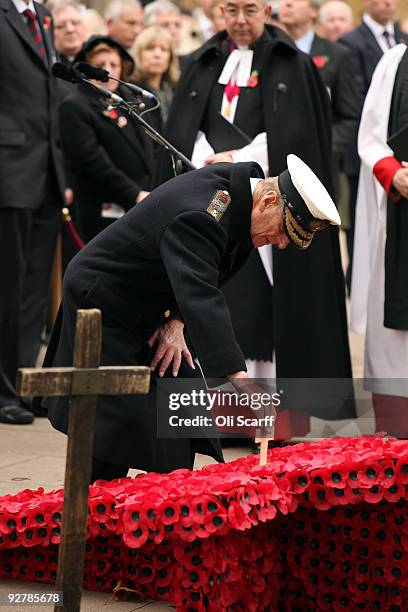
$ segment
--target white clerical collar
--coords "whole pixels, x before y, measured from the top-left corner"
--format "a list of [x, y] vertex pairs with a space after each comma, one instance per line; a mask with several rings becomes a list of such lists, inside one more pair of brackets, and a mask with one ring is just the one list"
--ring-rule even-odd
[[310, 54], [313, 42], [315, 35], [315, 33], [313, 29], [311, 29], [307, 32], [301, 37], [295, 41], [297, 48], [307, 54]]
[[230, 80], [232, 75], [236, 72], [236, 77], [235, 82], [240, 87], [246, 87], [251, 74], [253, 51], [246, 47], [244, 48], [234, 49], [229, 55], [218, 80], [218, 84], [226, 85]]
[[30, 0], [28, 4], [22, 0], [12, 0], [13, 3], [20, 14], [24, 12], [24, 11], [28, 9], [32, 11], [36, 15], [36, 11], [34, 5], [33, 0]]
[[383, 25], [374, 20], [368, 13], [364, 13], [363, 20], [377, 38], [381, 38], [385, 30], [393, 37], [395, 36], [394, 29], [394, 25], [392, 21], [387, 22], [387, 24]]
[[256, 187], [259, 182], [263, 180], [264, 179], [258, 178], [252, 178], [251, 176], [250, 181], [250, 185], [252, 194], [253, 196]]

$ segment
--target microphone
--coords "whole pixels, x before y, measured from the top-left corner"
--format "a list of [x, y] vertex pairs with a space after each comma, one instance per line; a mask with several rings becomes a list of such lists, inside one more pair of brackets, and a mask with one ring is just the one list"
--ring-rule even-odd
[[88, 78], [100, 81], [106, 83], [109, 79], [109, 72], [99, 67], [90, 64], [85, 62], [76, 62], [74, 65], [76, 69]]
[[63, 80], [73, 83], [86, 83], [96, 90], [103, 96], [108, 99], [113, 99], [114, 102], [120, 104], [125, 102], [121, 97], [110, 91], [102, 87], [89, 82], [75, 67], [68, 66], [60, 62], [55, 62], [51, 69], [54, 76]]
[[117, 104], [122, 104], [122, 103], [126, 104], [123, 98], [112, 92], [102, 87], [89, 82], [89, 81], [85, 79], [81, 79], [84, 81], [89, 84], [93, 88], [98, 91], [101, 95], [108, 99], [114, 100], [113, 101]]
[[77, 70], [88, 78], [100, 81], [106, 83], [110, 79], [118, 82], [124, 85], [134, 92], [145, 97], [153, 100], [157, 100], [156, 96], [150, 92], [132, 83], [126, 82], [116, 78], [109, 76], [109, 72], [101, 68], [92, 65], [86, 62], [78, 62], [74, 64], [74, 65]]
[[67, 65], [60, 62], [55, 62], [52, 66], [51, 70], [53, 75], [57, 78], [73, 83], [79, 83], [83, 81], [83, 77], [75, 68], [71, 66], [67, 66]]

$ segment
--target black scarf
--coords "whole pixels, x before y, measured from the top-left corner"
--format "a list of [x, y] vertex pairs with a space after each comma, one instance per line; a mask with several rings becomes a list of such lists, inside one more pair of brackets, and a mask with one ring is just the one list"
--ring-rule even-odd
[[[402, 199], [397, 203], [389, 199], [387, 203], [387, 234], [385, 252], [385, 288], [384, 327], [401, 330], [408, 330], [408, 200]], [[389, 120], [388, 132], [390, 136], [408, 124], [408, 53], [405, 52], [398, 69], [395, 81]]]

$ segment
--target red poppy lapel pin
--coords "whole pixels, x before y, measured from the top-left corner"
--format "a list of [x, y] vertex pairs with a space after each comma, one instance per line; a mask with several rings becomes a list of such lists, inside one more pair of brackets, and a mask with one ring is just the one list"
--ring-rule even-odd
[[51, 18], [49, 15], [45, 15], [43, 19], [43, 28], [46, 32], [47, 31], [50, 29], [51, 25]]
[[258, 87], [257, 86], [259, 82], [259, 74], [257, 70], [253, 70], [255, 71], [252, 71], [250, 76], [247, 82], [247, 87], [252, 88]]
[[102, 114], [116, 123], [116, 125], [120, 128], [124, 128], [128, 123], [128, 121], [126, 117], [122, 115], [119, 115], [118, 110], [115, 108], [107, 108], [102, 111]]
[[316, 56], [313, 56], [312, 59], [317, 68], [322, 68], [329, 62], [330, 58], [329, 56], [325, 55], [320, 55]]

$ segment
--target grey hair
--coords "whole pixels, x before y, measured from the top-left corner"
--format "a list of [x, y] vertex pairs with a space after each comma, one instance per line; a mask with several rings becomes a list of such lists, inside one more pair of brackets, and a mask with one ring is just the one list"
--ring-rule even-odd
[[154, 23], [156, 15], [167, 13], [174, 13], [181, 14], [180, 8], [175, 4], [169, 0], [154, 0], [154, 1], [146, 5], [144, 11], [145, 21], [146, 25], [151, 25]]
[[346, 0], [327, 0], [327, 1], [323, 3], [320, 9], [319, 17], [319, 21], [322, 22], [325, 18], [326, 14], [327, 6], [328, 5], [332, 3], [332, 1], [339, 3], [339, 2], [345, 6], [349, 15], [350, 21], [353, 21], [354, 15], [353, 16], [353, 11], [351, 7]]
[[81, 13], [81, 8], [76, 0], [49, 0], [46, 4], [47, 8], [52, 12], [54, 11], [58, 11], [66, 8], [67, 7], [73, 7]]
[[271, 191], [273, 191], [277, 193], [283, 205], [283, 202], [280, 190], [278, 181], [278, 177], [268, 177], [261, 181], [259, 184], [258, 194], [260, 194], [260, 197]]
[[112, 0], [107, 6], [105, 10], [104, 16], [106, 20], [113, 20], [118, 18], [125, 7], [136, 7], [143, 8], [141, 2], [138, 0]]

